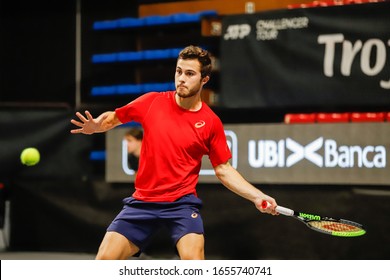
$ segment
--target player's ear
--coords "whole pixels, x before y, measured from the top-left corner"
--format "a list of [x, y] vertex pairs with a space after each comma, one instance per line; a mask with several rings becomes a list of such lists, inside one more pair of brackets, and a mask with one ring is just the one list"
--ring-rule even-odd
[[206, 84], [209, 80], [211, 78], [208, 76], [204, 76], [206, 77], [202, 78], [202, 85]]

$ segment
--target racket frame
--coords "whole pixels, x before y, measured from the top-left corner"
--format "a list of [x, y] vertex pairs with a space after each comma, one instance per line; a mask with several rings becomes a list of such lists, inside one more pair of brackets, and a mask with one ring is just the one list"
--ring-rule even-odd
[[[295, 211], [286, 207], [280, 206], [275, 207], [275, 211], [283, 215], [292, 217], [302, 222], [311, 229], [321, 233], [328, 234], [333, 236], [344, 237], [355, 237], [364, 235], [366, 232], [362, 225], [356, 222], [344, 219], [338, 219], [327, 217], [323, 217], [319, 215], [302, 212]], [[323, 230], [310, 224], [312, 222], [323, 222], [340, 223], [346, 225], [352, 226], [357, 228], [360, 230], [350, 232], [344, 231], [343, 232], [331, 230]], [[262, 208], [266, 208], [270, 205], [267, 201], [263, 201]]]

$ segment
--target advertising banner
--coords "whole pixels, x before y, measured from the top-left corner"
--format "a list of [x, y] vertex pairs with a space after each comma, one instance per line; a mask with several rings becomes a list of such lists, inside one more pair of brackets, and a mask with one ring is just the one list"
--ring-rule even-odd
[[220, 97], [221, 105], [230, 108], [269, 108], [307, 106], [327, 107], [378, 106], [390, 105], [390, 2], [283, 10], [278, 10], [258, 13], [227, 16], [223, 18], [221, 42], [221, 92]]
[[[296, 124], [292, 125], [278, 124], [243, 124], [225, 125], [225, 130], [227, 141], [232, 153], [231, 164], [249, 181], [253, 183], [278, 184], [321, 184], [390, 185], [389, 151], [390, 147], [390, 125], [386, 123], [348, 123], [346, 124]], [[134, 171], [129, 168], [127, 156], [127, 147], [126, 142], [123, 138], [126, 128], [117, 128], [107, 133], [107, 154], [106, 179], [110, 182], [129, 182], [134, 180]], [[200, 183], [213, 183], [218, 182], [207, 156], [204, 156], [199, 179]]]

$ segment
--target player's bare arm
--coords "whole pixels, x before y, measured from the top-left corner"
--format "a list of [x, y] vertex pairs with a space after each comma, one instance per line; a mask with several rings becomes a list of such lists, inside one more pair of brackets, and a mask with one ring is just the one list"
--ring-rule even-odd
[[[271, 197], [265, 194], [244, 179], [241, 175], [236, 169], [231, 166], [229, 162], [227, 162], [217, 166], [214, 168], [216, 175], [223, 185], [233, 192], [253, 202], [258, 210], [264, 213], [267, 213], [275, 215], [277, 214], [275, 208], [277, 205], [276, 201]], [[263, 201], [267, 201], [272, 206], [265, 209], [261, 207]]]
[[76, 112], [76, 116], [80, 119], [78, 120], [71, 119], [71, 123], [79, 127], [79, 128], [70, 130], [74, 134], [80, 133], [85, 134], [89, 134], [105, 132], [121, 124], [115, 112], [113, 111], [108, 111], [103, 113], [99, 116], [97, 118], [93, 118], [93, 117], [89, 111], [85, 111], [85, 116], [79, 112]]

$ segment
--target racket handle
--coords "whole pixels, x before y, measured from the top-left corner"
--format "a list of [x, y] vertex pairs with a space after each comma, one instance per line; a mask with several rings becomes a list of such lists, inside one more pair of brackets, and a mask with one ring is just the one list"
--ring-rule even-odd
[[[274, 209], [279, 213], [288, 216], [293, 216], [294, 214], [294, 210], [281, 206], [278, 206]], [[265, 209], [270, 205], [270, 203], [264, 200], [261, 205], [262, 208]]]
[[279, 206], [277, 206], [275, 210], [279, 213], [287, 216], [292, 216], [294, 215], [294, 211], [291, 209], [285, 207]]

